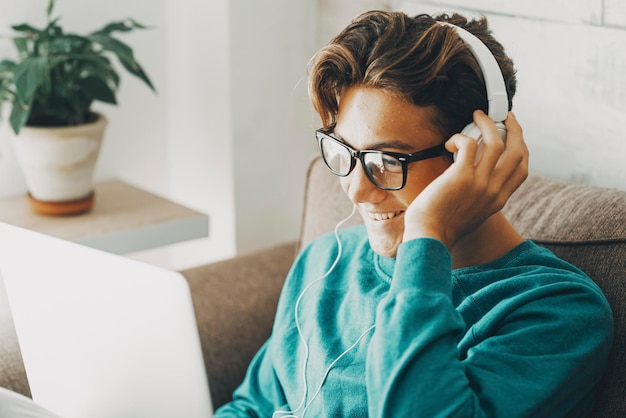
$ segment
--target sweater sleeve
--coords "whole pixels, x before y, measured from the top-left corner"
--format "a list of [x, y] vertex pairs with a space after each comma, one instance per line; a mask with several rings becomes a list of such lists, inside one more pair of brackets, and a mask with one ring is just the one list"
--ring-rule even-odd
[[[608, 355], [607, 333], [607, 306], [602, 296], [583, 285], [569, 282], [530, 289], [496, 306], [498, 326], [490, 330], [490, 335], [476, 336], [473, 329], [468, 331], [452, 300], [451, 257], [444, 245], [435, 239], [418, 239], [400, 245], [390, 291], [378, 306], [375, 332], [369, 347], [366, 372], [369, 415], [374, 417], [443, 416], [475, 417], [486, 416], [568, 416], [587, 413], [593, 398], [593, 389], [600, 377], [603, 367], [598, 365]], [[475, 338], [475, 345], [462, 357], [458, 347], [460, 339]]]
[[234, 392], [232, 401], [224, 405], [215, 411], [214, 418], [239, 417], [270, 417], [274, 412], [276, 405], [282, 405], [286, 403], [280, 385], [273, 370], [271, 362], [271, 357], [268, 351], [271, 343], [268, 340], [259, 350], [249, 365], [246, 376], [243, 382]]

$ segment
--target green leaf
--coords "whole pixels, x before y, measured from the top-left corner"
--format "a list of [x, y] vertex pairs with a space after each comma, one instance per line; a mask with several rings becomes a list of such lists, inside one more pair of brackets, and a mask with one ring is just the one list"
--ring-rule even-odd
[[53, 20], [49, 22], [46, 28], [42, 31], [42, 35], [46, 35], [51, 38], [60, 37], [58, 36], [63, 36], [63, 29], [57, 24], [60, 19], [59, 17], [58, 17]]
[[0, 73], [10, 72], [11, 74], [15, 69], [16, 65], [13, 61], [6, 59], [4, 59], [0, 61]]
[[138, 22], [133, 19], [129, 19], [131, 18], [125, 20], [130, 23], [135, 29], [148, 29], [151, 28]]
[[99, 78], [106, 82], [111, 87], [115, 90], [119, 86], [120, 78], [119, 76], [112, 66], [108, 64], [104, 66], [94, 62], [83, 66], [81, 76], [82, 74], [85, 78], [90, 77], [94, 77]]
[[107, 34], [98, 33], [90, 35], [90, 37], [93, 41], [101, 46], [105, 50], [107, 50], [113, 53], [121, 60], [123, 59], [126, 60], [134, 61], [134, 55], [132, 50], [129, 46], [118, 40], [112, 37]]
[[107, 57], [99, 55], [95, 55], [87, 53], [71, 53], [69, 54], [60, 55], [53, 57], [50, 61], [50, 67], [53, 68], [67, 61], [78, 61], [88, 63], [93, 63], [93, 64], [105, 67], [110, 67], [111, 65], [109, 60]]
[[80, 54], [69, 54], [65, 55], [57, 56], [50, 61], [49, 66], [51, 72], [56, 71], [57, 67], [64, 66], [71, 63], [76, 69], [75, 71], [76, 77], [86, 78], [92, 76], [105, 80], [112, 88], [116, 88], [119, 84], [120, 78], [107, 57], [98, 55]]
[[103, 28], [99, 30], [92, 33], [92, 35], [108, 35], [113, 32], [117, 31], [122, 32], [128, 32], [133, 30], [133, 27], [128, 25], [123, 21], [119, 22], [114, 22], [107, 25]]
[[55, 2], [55, 0], [49, 0], [49, 1], [46, 13], [48, 20], [49, 20], [53, 10]]
[[36, 34], [40, 34], [42, 31], [28, 24], [24, 23], [25, 24], [22, 24], [11, 26], [13, 30], [17, 31], [18, 32], [23, 32]]
[[16, 135], [20, 132], [21, 128], [25, 125], [30, 115], [31, 109], [31, 104], [25, 104], [16, 99], [13, 104], [9, 120], [12, 127]]
[[117, 104], [114, 91], [113, 92], [106, 82], [99, 78], [93, 77], [89, 77], [80, 81], [79, 85], [83, 94], [93, 97], [94, 100], [98, 100], [107, 103], [113, 104]]
[[25, 37], [21, 37], [17, 38], [13, 38], [13, 41], [20, 55], [27, 55], [29, 52], [29, 45], [31, 41], [29, 38]]
[[135, 60], [133, 52], [131, 48], [122, 42], [107, 35], [101, 34], [94, 34], [90, 36], [94, 41], [101, 45], [103, 49], [111, 52], [116, 55], [122, 64], [129, 72], [142, 80], [154, 91], [155, 89], [149, 78], [139, 63]]
[[50, 54], [69, 54], [73, 52], [82, 52], [86, 51], [89, 46], [91, 41], [87, 38], [77, 35], [70, 34], [62, 36], [53, 38], [50, 43]]
[[108, 24], [103, 28], [99, 30], [92, 33], [91, 35], [108, 35], [112, 33], [117, 31], [122, 32], [127, 32], [131, 31], [135, 29], [147, 29], [147, 26], [141, 24], [132, 19], [125, 19], [127, 20], [117, 22], [113, 22]]
[[15, 69], [14, 82], [18, 96], [24, 103], [30, 103], [32, 100], [37, 89], [41, 86], [49, 86], [49, 77], [46, 58], [37, 56], [35, 57], [28, 57], [18, 64]]
[[0, 83], [0, 101], [3, 102], [13, 102], [15, 98], [15, 94]]

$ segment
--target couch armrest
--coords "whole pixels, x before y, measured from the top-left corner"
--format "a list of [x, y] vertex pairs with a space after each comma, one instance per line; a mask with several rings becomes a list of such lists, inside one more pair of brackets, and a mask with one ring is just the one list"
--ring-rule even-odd
[[270, 334], [279, 295], [285, 278], [294, 260], [295, 254], [295, 243], [289, 243], [258, 252], [182, 271], [190, 285], [212, 399], [215, 408], [232, 399], [232, 392], [242, 381], [249, 362]]

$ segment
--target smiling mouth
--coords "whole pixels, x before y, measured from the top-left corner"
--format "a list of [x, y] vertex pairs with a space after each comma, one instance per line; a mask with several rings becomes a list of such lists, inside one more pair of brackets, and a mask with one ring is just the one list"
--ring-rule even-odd
[[382, 221], [389, 220], [405, 212], [403, 211], [396, 211], [398, 212], [377, 213], [368, 212], [368, 216], [371, 220], [378, 221]]

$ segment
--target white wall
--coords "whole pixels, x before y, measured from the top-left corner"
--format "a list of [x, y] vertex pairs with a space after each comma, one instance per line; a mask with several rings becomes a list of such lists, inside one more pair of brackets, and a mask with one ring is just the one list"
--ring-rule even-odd
[[153, 251], [148, 253], [147, 261], [163, 264], [162, 260], [167, 260], [170, 267], [179, 268], [195, 265], [235, 255], [234, 180], [232, 154], [232, 102], [230, 94], [231, 74], [229, 39], [229, 0], [164, 0], [167, 23], [165, 36], [167, 44], [165, 57], [168, 70], [167, 81], [167, 166], [169, 170], [168, 197], [210, 215], [209, 238], [176, 245], [163, 251]]
[[382, 0], [317, 0], [318, 6], [318, 29], [317, 38], [318, 48], [327, 44], [332, 37], [340, 32], [354, 17], [363, 12], [370, 10], [389, 10], [388, 1]]
[[231, 21], [230, 37], [232, 90], [233, 156], [235, 179], [236, 242], [238, 252], [249, 252], [275, 243], [291, 241], [297, 237], [301, 217], [304, 181], [307, 165], [316, 150], [313, 132], [316, 127], [306, 93], [306, 66], [315, 49], [316, 5], [313, 0], [267, 0], [260, 2], [249, 0], [230, 0]]

